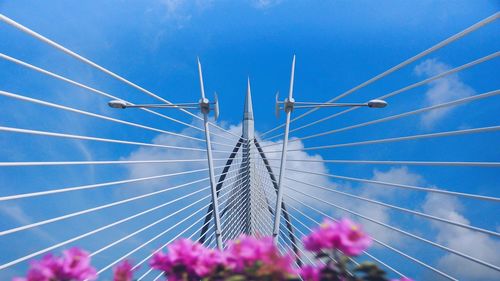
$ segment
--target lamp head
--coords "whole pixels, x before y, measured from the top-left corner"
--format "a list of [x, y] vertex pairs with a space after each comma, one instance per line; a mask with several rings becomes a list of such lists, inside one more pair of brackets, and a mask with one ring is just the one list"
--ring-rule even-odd
[[108, 101], [108, 106], [110, 106], [112, 108], [125, 109], [127, 107], [127, 103], [125, 101], [119, 100], [113, 100], [109, 102]]
[[280, 116], [280, 109], [279, 94], [279, 90], [276, 94], [275, 99], [275, 112], [276, 118], [279, 118]]
[[383, 108], [387, 106], [387, 102], [383, 101], [385, 100], [381, 100], [373, 99], [375, 100], [370, 100], [367, 104], [368, 107], [373, 108]]

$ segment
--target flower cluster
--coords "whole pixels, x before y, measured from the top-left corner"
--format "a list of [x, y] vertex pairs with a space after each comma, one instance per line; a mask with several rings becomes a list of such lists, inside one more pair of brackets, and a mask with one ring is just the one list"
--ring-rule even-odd
[[[12, 280], [15, 281], [89, 281], [97, 279], [97, 274], [95, 269], [91, 264], [91, 260], [88, 253], [78, 248], [71, 248], [71, 249], [64, 251], [62, 256], [58, 257], [50, 254], [43, 257], [41, 260], [32, 262], [28, 271], [26, 277], [17, 277]], [[113, 270], [113, 281], [133, 281], [133, 273], [132, 264], [126, 260], [116, 266]]]
[[41, 260], [32, 262], [26, 278], [14, 278], [14, 281], [50, 281], [69, 280], [73, 281], [94, 280], [96, 279], [96, 271], [91, 265], [88, 253], [77, 248], [71, 248], [71, 249], [64, 251], [62, 257], [56, 257], [52, 255], [47, 255]]
[[[323, 264], [314, 266], [310, 265], [303, 266], [300, 270], [300, 275], [304, 281], [342, 280], [343, 281], [359, 281], [363, 280], [378, 281], [386, 281], [385, 272], [372, 263], [363, 263], [355, 267], [350, 266], [351, 261], [351, 257], [360, 255], [366, 249], [370, 246], [372, 242], [371, 238], [362, 231], [361, 227], [348, 219], [342, 219], [337, 222], [327, 219], [317, 228], [313, 229], [312, 233], [304, 237], [302, 242], [306, 249], [316, 254], [316, 259], [323, 259]], [[412, 279], [406, 278], [399, 279], [401, 280], [394, 279], [390, 281], [412, 281]]]
[[346, 255], [351, 256], [356, 256], [360, 254], [371, 245], [371, 238], [365, 234], [359, 226], [348, 219], [343, 219], [338, 222], [334, 222], [330, 220], [326, 220], [321, 224], [319, 228], [315, 229], [310, 235], [306, 236], [303, 240], [304, 247], [308, 250], [313, 252], [317, 252], [337, 249]]
[[255, 277], [268, 276], [273, 276], [275, 280], [282, 280], [292, 275], [296, 274], [296, 270], [292, 267], [293, 259], [290, 254], [281, 255], [276, 245], [271, 237], [267, 237], [260, 239], [253, 237], [244, 235], [237, 239], [229, 242], [227, 251], [225, 254], [227, 263], [226, 266], [231, 270], [240, 274], [248, 274], [247, 269], [255, 268], [254, 273]]
[[[169, 281], [243, 281], [247, 280], [286, 281], [389, 281], [385, 276], [385, 272], [372, 263], [362, 263], [354, 266], [350, 258], [359, 255], [371, 245], [371, 238], [364, 233], [359, 225], [347, 219], [343, 219], [337, 222], [330, 220], [326, 220], [309, 234], [303, 238], [304, 247], [315, 255], [316, 264], [305, 265], [301, 267], [294, 267], [295, 261], [290, 253], [281, 253], [273, 239], [269, 237], [259, 238], [243, 235], [236, 239], [227, 243], [226, 249], [222, 251], [205, 247], [201, 244], [187, 239], [179, 239], [167, 246], [167, 252], [158, 251], [154, 253], [150, 261], [151, 268], [161, 271]], [[93, 280], [97, 278], [96, 270], [91, 266], [89, 254], [77, 248], [73, 248], [63, 252], [61, 257], [48, 255], [38, 261], [32, 262], [26, 278], [16, 278], [12, 281], [76, 281]], [[113, 269], [113, 281], [133, 281], [134, 266], [128, 261], [123, 261]], [[397, 279], [391, 281], [413, 281], [408, 278]]]
[[178, 281], [182, 280], [184, 281], [199, 280], [205, 278], [216, 280], [225, 280], [224, 278], [238, 276], [246, 280], [252, 278], [273, 278], [270, 280], [285, 280], [296, 273], [292, 266], [293, 260], [290, 255], [281, 255], [272, 239], [268, 238], [259, 239], [249, 236], [242, 236], [229, 243], [225, 252], [204, 247], [201, 244], [184, 239], [180, 239], [168, 246], [168, 253], [158, 252], [151, 259], [150, 264], [152, 268], [163, 271], [169, 280]]
[[221, 252], [217, 250], [205, 248], [200, 244], [187, 239], [180, 239], [167, 246], [168, 254], [161, 252], [161, 251], [154, 254], [150, 262], [150, 266], [155, 269], [162, 271], [173, 281], [180, 280], [199, 280], [212, 274], [214, 274], [217, 267], [224, 264], [224, 258]]
[[133, 281], [133, 272], [134, 270], [132, 265], [127, 259], [116, 266], [113, 270], [113, 281]]

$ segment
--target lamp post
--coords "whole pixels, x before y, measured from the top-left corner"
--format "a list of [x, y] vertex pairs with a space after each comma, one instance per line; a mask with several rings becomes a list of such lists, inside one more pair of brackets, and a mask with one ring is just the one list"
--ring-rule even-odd
[[285, 109], [285, 112], [287, 107], [294, 109], [315, 108], [319, 108], [342, 107], [359, 107], [380, 108], [385, 108], [388, 104], [385, 100], [374, 99], [369, 101], [365, 103], [329, 103], [307, 102], [299, 102], [292, 100], [286, 99], [283, 101], [279, 101], [279, 94], [276, 94], [275, 113], [279, 119], [281, 109]]
[[200, 62], [198, 58], [198, 65], [201, 93], [201, 99], [196, 103], [163, 104], [134, 104], [121, 100], [113, 100], [107, 103], [112, 108], [120, 109], [133, 108], [166, 108], [189, 109], [199, 109], [203, 115], [205, 137], [206, 139], [207, 157], [209, 172], [209, 177], [211, 189], [213, 213], [217, 246], [220, 250], [222, 248], [221, 225], [220, 220], [218, 200], [217, 196], [212, 151], [208, 119], [208, 115], [213, 109], [215, 121], [217, 120], [219, 115], [219, 105], [217, 95], [214, 93], [214, 102], [210, 102], [205, 96], [202, 73]]
[[[218, 249], [222, 250], [223, 249], [221, 233], [221, 227], [219, 209], [217, 192], [213, 164], [212, 152], [210, 134], [208, 120], [208, 115], [210, 111], [210, 103], [205, 95], [201, 64], [199, 59], [197, 59], [200, 84], [201, 95], [201, 99], [199, 101], [200, 109], [203, 114], [204, 118], [204, 128], [206, 140], [207, 154], [208, 163], [209, 169], [209, 174], [211, 189], [213, 212], [215, 229], [215, 233], [216, 241]], [[214, 111], [217, 119], [218, 116], [218, 102], [215, 101]], [[215, 94], [215, 99], [217, 101], [217, 97]]]
[[371, 100], [365, 103], [329, 103], [307, 102], [297, 102], [293, 97], [294, 74], [295, 68], [295, 54], [293, 57], [291, 73], [290, 85], [288, 97], [283, 101], [279, 101], [279, 94], [276, 95], [275, 113], [278, 118], [281, 110], [284, 110], [286, 114], [286, 118], [285, 129], [282, 147], [282, 152], [280, 166], [280, 171], [278, 183], [278, 187], [273, 232], [274, 241], [277, 242], [279, 231], [281, 212], [283, 197], [283, 181], [285, 177], [287, 152], [291, 116], [291, 112], [295, 109], [304, 108], [318, 108], [341, 107], [358, 107], [379, 108], [383, 108], [387, 106], [387, 102], [377, 99]]
[[295, 67], [295, 56], [294, 54], [292, 62], [291, 74], [289, 92], [288, 98], [283, 102], [286, 115], [285, 131], [283, 143], [282, 148], [282, 152], [280, 164], [280, 170], [278, 184], [277, 198], [276, 202], [274, 215], [273, 238], [276, 244], [278, 242], [278, 238], [280, 221], [282, 211], [283, 191], [282, 187], [285, 174], [286, 164], [287, 151], [289, 130], [290, 124], [291, 114], [295, 100], [293, 98], [294, 73]]
[[209, 102], [205, 97], [205, 100], [201, 100], [197, 103], [190, 103], [168, 104], [134, 104], [121, 100], [112, 100], [108, 102], [108, 106], [112, 108], [118, 109], [135, 108], [166, 108], [189, 109], [200, 109], [202, 112], [208, 108], [208, 112], [213, 109], [214, 113], [214, 117], [217, 121], [219, 114], [218, 98], [216, 94], [214, 94], [214, 102]]

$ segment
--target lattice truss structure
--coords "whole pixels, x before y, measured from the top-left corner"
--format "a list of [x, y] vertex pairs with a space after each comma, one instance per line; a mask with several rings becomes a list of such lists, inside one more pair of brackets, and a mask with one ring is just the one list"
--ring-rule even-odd
[[[250, 84], [249, 80], [241, 131], [225, 128], [183, 108], [164, 110], [142, 108], [134, 113], [169, 122], [182, 128], [176, 132], [126, 120], [130, 115], [107, 116], [79, 108], [26, 95], [0, 90], [2, 101], [15, 101], [100, 121], [119, 124], [122, 131], [130, 130], [129, 140], [101, 137], [98, 130], [88, 134], [75, 134], [55, 128], [37, 129], [0, 124], [0, 133], [13, 145], [30, 145], [30, 142], [15, 142], [17, 135], [36, 139], [54, 139], [56, 149], [68, 140], [108, 145], [106, 149], [129, 147], [152, 150], [151, 157], [139, 159], [125, 156], [121, 159], [73, 160], [47, 161], [34, 156], [32, 161], [0, 161], [2, 173], [17, 176], [21, 184], [13, 189], [0, 189], [0, 208], [21, 214], [24, 207], [42, 205], [30, 219], [3, 223], [0, 232], [1, 245], [0, 270], [4, 279], [26, 270], [29, 260], [76, 245], [89, 250], [101, 276], [109, 277], [112, 267], [123, 259], [134, 259], [140, 280], [158, 280], [162, 275], [147, 269], [146, 263], [152, 255], [179, 237], [195, 238], [205, 245], [225, 247], [227, 241], [241, 235], [274, 236], [281, 251], [295, 254], [297, 264], [312, 263], [312, 258], [304, 251], [300, 241], [302, 236], [320, 223], [322, 216], [337, 220], [340, 215], [348, 215], [363, 224], [375, 226], [408, 239], [408, 243], [416, 243], [433, 251], [451, 254], [485, 270], [500, 274], [500, 265], [425, 236], [355, 210], [349, 200], [375, 208], [384, 208], [406, 217], [409, 225], [418, 217], [449, 227], [450, 231], [475, 233], [489, 239], [499, 239], [500, 233], [465, 221], [442, 216], [364, 196], [346, 189], [309, 182], [310, 177], [325, 177], [335, 181], [367, 185], [375, 189], [431, 194], [489, 204], [497, 211], [500, 197], [455, 191], [451, 188], [423, 186], [340, 175], [307, 168], [312, 162], [333, 165], [387, 165], [422, 166], [438, 169], [442, 167], [469, 167], [473, 169], [499, 169], [500, 162], [406, 161], [345, 160], [316, 158], [307, 160], [291, 157], [293, 152], [321, 151], [344, 147], [355, 147], [376, 144], [384, 144], [485, 133], [494, 134], [500, 126], [481, 127], [316, 146], [297, 147], [293, 145], [306, 140], [331, 137], [338, 133], [479, 101], [500, 94], [500, 90], [495, 90], [335, 129], [301, 136], [296, 133], [360, 108], [352, 107], [320, 119], [312, 119], [304, 125], [290, 128], [291, 124], [318, 111], [317, 107], [298, 115], [287, 113], [287, 122], [257, 136], [255, 132]], [[376, 249], [366, 251], [359, 259], [374, 261], [395, 277], [404, 277], [409, 266], [420, 267], [434, 278], [457, 280], [453, 273], [441, 270], [439, 266], [405, 250], [404, 246], [372, 234]], [[83, 63], [140, 93], [167, 105], [171, 102], [11, 19], [1, 14], [2, 28], [13, 28]], [[494, 23], [500, 16], [496, 13], [328, 101], [332, 104], [485, 26]], [[122, 173], [112, 179], [82, 183], [76, 179], [73, 184], [47, 187], [45, 178], [80, 167], [84, 173], [116, 166], [126, 170], [134, 166], [135, 177], [121, 178]], [[133, 105], [132, 101], [16, 58], [14, 54], [0, 53], [0, 59], [80, 90], [83, 94], [121, 100]], [[419, 87], [498, 58], [498, 51], [375, 98], [387, 100]], [[23, 177], [34, 169], [39, 169], [38, 184], [27, 193], [22, 189]], [[142, 141], [137, 132], [179, 140], [175, 142]], [[71, 204], [77, 199], [88, 199], [86, 207]], [[498, 220], [498, 211], [485, 214], [488, 220]], [[294, 75], [292, 71], [289, 99], [292, 95]], [[47, 239], [43, 238], [52, 233], [61, 234]], [[204, 92], [200, 66], [200, 78], [203, 96]], [[175, 111], [179, 117], [169, 114]], [[136, 171], [148, 171], [145, 175]]]

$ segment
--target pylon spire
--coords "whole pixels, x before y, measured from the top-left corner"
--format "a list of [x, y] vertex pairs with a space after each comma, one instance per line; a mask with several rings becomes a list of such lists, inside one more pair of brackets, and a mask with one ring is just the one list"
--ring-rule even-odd
[[243, 129], [242, 127], [243, 132], [242, 133], [244, 138], [248, 140], [253, 140], [254, 136], [254, 120], [253, 109], [251, 91], [250, 84], [250, 80], [248, 77], [247, 87], [247, 91], [245, 101], [243, 119]]

